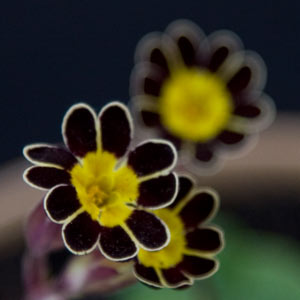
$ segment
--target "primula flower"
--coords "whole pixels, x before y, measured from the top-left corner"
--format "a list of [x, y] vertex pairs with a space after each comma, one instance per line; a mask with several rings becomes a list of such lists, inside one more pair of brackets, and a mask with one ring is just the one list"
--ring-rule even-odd
[[62, 128], [63, 139], [67, 148], [42, 144], [30, 145], [24, 148], [24, 154], [27, 159], [37, 165], [25, 170], [24, 179], [32, 186], [40, 189], [49, 190], [44, 200], [44, 208], [49, 218], [56, 223], [63, 224], [62, 235], [66, 247], [75, 254], [86, 254], [90, 252], [97, 246], [105, 257], [111, 260], [126, 260], [135, 256], [140, 247], [151, 251], [160, 249], [168, 244], [170, 238], [168, 229], [160, 219], [150, 211], [169, 205], [176, 198], [178, 181], [176, 174], [171, 171], [176, 162], [176, 151], [170, 143], [162, 140], [148, 140], [140, 144], [134, 149], [127, 153], [133, 132], [131, 117], [126, 107], [117, 101], [105, 106], [98, 115], [86, 104], [78, 104], [71, 107], [64, 117]]
[[219, 263], [214, 257], [223, 247], [223, 234], [219, 229], [211, 225], [207, 225], [207, 222], [213, 218], [218, 208], [218, 196], [212, 189], [204, 188], [194, 188], [194, 183], [188, 176], [181, 176], [179, 179], [179, 191], [176, 200], [168, 207], [155, 211], [155, 214], [168, 225], [171, 233], [171, 239], [169, 244], [164, 248], [158, 251], [152, 252], [141, 249], [137, 256], [134, 271], [137, 278], [145, 283], [155, 287], [164, 287], [175, 288], [192, 285], [195, 279], [201, 279], [206, 278], [214, 274], [218, 269]]
[[272, 118], [274, 110], [272, 103], [268, 96], [261, 92], [265, 84], [266, 73], [263, 61], [256, 53], [244, 50], [241, 42], [236, 35], [227, 31], [216, 32], [208, 37], [192, 22], [180, 20], [174, 22], [166, 29], [165, 33], [152, 33], [143, 38], [137, 47], [135, 58], [136, 64], [131, 77], [131, 91], [134, 108], [138, 111], [140, 121], [149, 128], [153, 129], [152, 133], [171, 140], [191, 162], [190, 166], [210, 168], [232, 148], [239, 144], [243, 144], [252, 135], [268, 125]]

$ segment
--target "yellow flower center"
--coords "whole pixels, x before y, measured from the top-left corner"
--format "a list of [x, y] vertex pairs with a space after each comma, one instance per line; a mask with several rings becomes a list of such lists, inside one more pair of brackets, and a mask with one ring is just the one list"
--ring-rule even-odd
[[81, 164], [76, 164], [71, 171], [71, 182], [76, 189], [78, 198], [85, 211], [90, 214], [92, 219], [99, 222], [102, 226], [113, 227], [122, 224], [128, 218], [133, 209], [127, 204], [134, 204], [138, 196], [138, 178], [132, 169], [126, 165], [117, 168], [117, 159], [112, 153], [98, 151], [88, 153], [83, 160]]
[[169, 268], [174, 266], [179, 263], [182, 259], [183, 253], [185, 248], [186, 242], [184, 234], [184, 227], [182, 222], [180, 218], [174, 213], [168, 209], [160, 209], [154, 213], [162, 220], [166, 223], [170, 231], [171, 240], [167, 246], [161, 250], [152, 252], [140, 249], [138, 255], [138, 259], [140, 263], [147, 267], [153, 267], [157, 269], [164, 268]]
[[159, 110], [163, 125], [174, 135], [186, 140], [190, 140], [196, 142], [205, 142], [213, 138], [224, 129], [230, 118], [233, 107], [232, 99], [230, 94], [226, 87], [225, 83], [215, 75], [205, 70], [200, 70], [196, 68], [185, 68], [174, 72], [168, 80], [164, 83], [159, 101]]

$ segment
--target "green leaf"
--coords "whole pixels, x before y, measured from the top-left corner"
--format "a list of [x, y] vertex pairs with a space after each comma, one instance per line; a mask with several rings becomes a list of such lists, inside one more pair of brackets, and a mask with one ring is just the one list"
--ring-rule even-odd
[[215, 299], [222, 300], [289, 300], [293, 300], [300, 299], [300, 252], [299, 245], [289, 239], [277, 236], [269, 233], [256, 231], [248, 229], [240, 224], [229, 222], [225, 220], [216, 223], [223, 223], [222, 227], [225, 232], [226, 243], [226, 247], [219, 257], [221, 264], [219, 272], [213, 278], [216, 290], [216, 295]]

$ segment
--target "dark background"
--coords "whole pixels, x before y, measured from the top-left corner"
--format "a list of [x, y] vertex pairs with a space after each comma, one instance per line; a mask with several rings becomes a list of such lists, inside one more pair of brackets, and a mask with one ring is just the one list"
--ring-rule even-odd
[[272, 96], [280, 110], [300, 110], [299, 83], [300, 77], [299, 44], [300, 30], [299, 17], [300, 5], [298, 1], [220, 1], [193, 1], [189, 0], [179, 1], [147, 1], [55, 0], [18, 1], [14, 0], [2, 0], [0, 9], [1, 21], [0, 68], [1, 90], [0, 163], [20, 155], [23, 145], [34, 142], [54, 142], [60, 140], [60, 128], [62, 117], [70, 105], [79, 101], [84, 101], [94, 106], [97, 110], [109, 100], [117, 99], [128, 102], [128, 85], [130, 72], [133, 65], [133, 55], [136, 44], [144, 34], [156, 30], [163, 31], [168, 23], [178, 18], [189, 18], [198, 24], [207, 33], [224, 28], [232, 30], [240, 36], [247, 48], [257, 51], [264, 59], [268, 67], [268, 82], [265, 91]]

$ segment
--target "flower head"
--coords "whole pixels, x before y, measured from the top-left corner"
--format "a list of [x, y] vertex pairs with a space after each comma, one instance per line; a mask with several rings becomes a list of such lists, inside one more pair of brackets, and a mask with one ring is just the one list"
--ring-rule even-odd
[[56, 223], [63, 224], [62, 234], [65, 245], [72, 252], [76, 254], [85, 254], [90, 252], [98, 246], [103, 255], [112, 260], [126, 260], [135, 256], [140, 247], [151, 251], [161, 249], [169, 242], [169, 232], [164, 223], [150, 211], [169, 205], [175, 199], [177, 192], [177, 176], [171, 171], [176, 162], [176, 151], [170, 143], [162, 140], [148, 140], [140, 144], [134, 149], [128, 152], [129, 145], [132, 138], [133, 131], [130, 113], [124, 105], [118, 102], [114, 102], [105, 106], [98, 115], [86, 104], [78, 104], [71, 107], [64, 117], [62, 132], [65, 144], [67, 148], [42, 144], [30, 145], [24, 148], [24, 154], [27, 159], [36, 165], [26, 170], [23, 178], [31, 185], [37, 188], [49, 190], [44, 199], [44, 208], [49, 218]]
[[251, 136], [269, 124], [274, 112], [271, 100], [262, 92], [265, 82], [266, 73], [263, 61], [256, 53], [244, 51], [240, 40], [233, 33], [225, 31], [215, 32], [207, 38], [196, 25], [191, 22], [179, 20], [171, 24], [164, 33], [153, 33], [146, 36], [139, 44], [136, 51], [136, 65], [132, 73], [131, 88], [134, 106], [139, 113], [140, 119], [144, 125], [152, 129], [155, 135], [159, 135], [172, 141], [190, 160], [190, 166], [205, 167], [210, 167], [228, 152], [227, 150], [245, 142]]
[[157, 287], [165, 287], [174, 288], [191, 285], [195, 279], [201, 279], [206, 278], [214, 274], [218, 268], [218, 262], [214, 257], [223, 247], [223, 235], [221, 231], [212, 225], [207, 225], [207, 222], [212, 219], [216, 212], [218, 207], [218, 196], [213, 190], [206, 188], [198, 189], [194, 188], [194, 182], [188, 177], [182, 175], [179, 179], [179, 191], [175, 202], [168, 207], [155, 211], [155, 214], [167, 224], [171, 233], [171, 239], [169, 244], [164, 248], [158, 251], [151, 252], [141, 249], [137, 256], [134, 272], [138, 279], [147, 284]]

